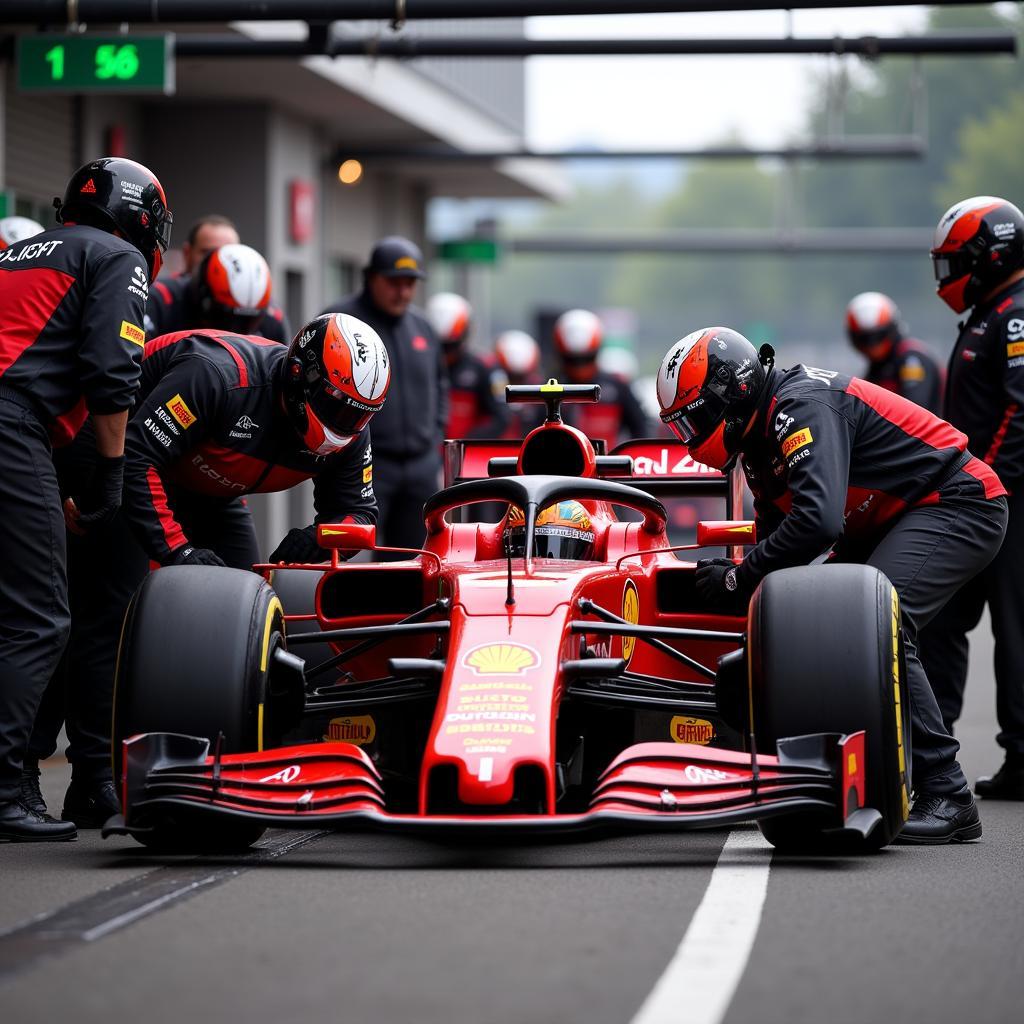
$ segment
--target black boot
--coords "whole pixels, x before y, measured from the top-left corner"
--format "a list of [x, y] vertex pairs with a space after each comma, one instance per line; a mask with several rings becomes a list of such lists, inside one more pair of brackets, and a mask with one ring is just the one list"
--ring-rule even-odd
[[24, 759], [20, 782], [20, 802], [26, 807], [40, 816], [49, 817], [46, 804], [40, 789], [40, 772], [37, 762]]
[[979, 839], [982, 833], [982, 825], [975, 801], [969, 787], [965, 785], [960, 791], [948, 794], [921, 792], [917, 795], [907, 822], [897, 837], [896, 842], [904, 844], [938, 845]]
[[64, 841], [77, 839], [77, 831], [74, 823], [65, 821], [59, 822], [45, 815], [41, 815], [25, 806], [18, 799], [0, 803], [0, 842], [27, 842]]
[[975, 786], [975, 793], [983, 798], [1016, 801], [1024, 801], [1024, 755], [1007, 753], [1003, 764], [994, 776], [985, 776], [978, 779]]
[[120, 804], [115, 787], [110, 779], [103, 777], [84, 780], [77, 780], [73, 777], [65, 796], [62, 818], [66, 821], [74, 822], [81, 829], [101, 828], [109, 818], [121, 812]]

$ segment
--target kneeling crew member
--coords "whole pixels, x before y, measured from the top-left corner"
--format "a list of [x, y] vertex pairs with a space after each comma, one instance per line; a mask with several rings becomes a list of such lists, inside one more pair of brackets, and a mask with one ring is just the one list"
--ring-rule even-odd
[[67, 643], [70, 627], [61, 495], [51, 448], [68, 444], [91, 412], [95, 426], [97, 455], [88, 489], [77, 492], [84, 526], [98, 526], [111, 519], [121, 502], [125, 422], [138, 385], [143, 339], [142, 319], [148, 286], [157, 273], [168, 242], [172, 218], [160, 183], [148, 169], [130, 160], [106, 158], [85, 165], [70, 178], [62, 201], [55, 200], [60, 225], [0, 250], [0, 523], [0, 744], [0, 840], [22, 841], [75, 838], [75, 825], [48, 817], [39, 790], [38, 766], [28, 755], [28, 742], [39, 703]]
[[915, 646], [917, 633], [963, 583], [984, 568], [998, 551], [1006, 525], [1006, 492], [993, 470], [970, 454], [964, 434], [916, 405], [866, 381], [802, 365], [786, 370], [776, 369], [769, 345], [757, 351], [745, 337], [719, 326], [694, 332], [677, 342], [665, 356], [657, 380], [662, 418], [686, 444], [694, 460], [725, 471], [739, 456], [754, 498], [759, 540], [738, 566], [726, 558], [698, 561], [696, 588], [708, 607], [744, 611], [759, 581], [772, 570], [808, 564], [831, 548], [837, 560], [872, 565], [887, 576], [900, 596], [906, 645], [907, 682], [911, 700], [915, 802], [900, 838], [904, 842], [941, 843], [978, 838], [982, 829], [975, 802], [956, 758], [959, 746], [946, 729]]

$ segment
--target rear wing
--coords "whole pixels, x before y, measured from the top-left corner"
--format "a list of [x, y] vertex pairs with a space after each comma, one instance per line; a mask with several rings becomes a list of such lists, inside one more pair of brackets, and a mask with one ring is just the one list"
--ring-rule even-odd
[[[632, 459], [632, 471], [600, 473], [602, 477], [631, 485], [659, 498], [717, 497], [725, 499], [725, 519], [743, 519], [744, 478], [737, 468], [726, 474], [694, 461], [683, 443], [676, 439], [655, 439], [628, 440], [606, 454]], [[518, 456], [522, 442], [516, 439], [446, 440], [444, 446], [445, 486], [474, 479], [483, 479], [496, 474], [488, 471], [491, 459], [508, 459]], [[607, 453], [604, 440], [593, 440], [592, 444], [598, 456]]]

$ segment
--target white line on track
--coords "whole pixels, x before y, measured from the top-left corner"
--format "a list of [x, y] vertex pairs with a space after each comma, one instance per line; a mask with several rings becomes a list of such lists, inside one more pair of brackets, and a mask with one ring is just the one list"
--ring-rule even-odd
[[747, 964], [758, 930], [767, 890], [772, 848], [756, 829], [730, 831], [714, 869], [707, 889], [673, 958], [630, 1024], [718, 1024], [724, 1017]]

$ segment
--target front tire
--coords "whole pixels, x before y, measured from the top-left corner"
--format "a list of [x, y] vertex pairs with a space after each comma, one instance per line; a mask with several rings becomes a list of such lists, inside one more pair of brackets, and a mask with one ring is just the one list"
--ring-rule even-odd
[[837, 840], [823, 834], [827, 823], [806, 814], [767, 819], [759, 824], [766, 839], [780, 850], [797, 852], [853, 850], [876, 850], [892, 842], [905, 823], [909, 810], [910, 780], [910, 715], [908, 695], [904, 691], [903, 658], [898, 595], [889, 580], [874, 568], [860, 565], [798, 567], [774, 572], [763, 580], [751, 603], [749, 625], [750, 663], [755, 735], [761, 752], [774, 753], [776, 739], [826, 731], [846, 734], [865, 731], [865, 804], [879, 811], [883, 820], [864, 841]]
[[[112, 754], [116, 779], [121, 779], [123, 739], [143, 732], [172, 732], [204, 737], [214, 743], [223, 734], [223, 753], [263, 750], [274, 729], [266, 703], [268, 679], [274, 648], [283, 641], [284, 630], [281, 603], [266, 581], [251, 572], [220, 567], [185, 566], [163, 568], [147, 576], [129, 607], [122, 635], [115, 686]], [[163, 828], [146, 843], [160, 848], [236, 850], [250, 845], [265, 831], [260, 825], [227, 821], [189, 827], [186, 822], [172, 834]]]

